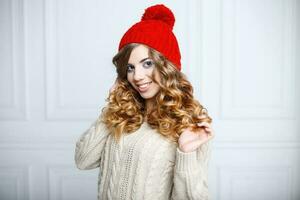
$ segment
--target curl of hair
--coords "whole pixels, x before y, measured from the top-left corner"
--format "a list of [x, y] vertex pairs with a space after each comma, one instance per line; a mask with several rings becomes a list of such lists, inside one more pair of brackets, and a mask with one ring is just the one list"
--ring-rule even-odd
[[107, 127], [117, 140], [118, 142], [122, 134], [131, 133], [137, 130], [143, 122], [145, 117], [147, 116], [147, 123], [160, 134], [172, 141], [177, 143], [180, 135], [185, 128], [192, 128], [193, 132], [201, 128], [197, 126], [197, 123], [204, 122], [212, 123], [212, 119], [208, 115], [207, 110], [193, 97], [193, 88], [191, 84], [183, 73], [177, 70], [175, 66], [157, 51], [149, 47], [149, 55], [153, 60], [155, 64], [155, 70], [159, 71], [161, 80], [156, 80], [152, 74], [152, 80], [160, 85], [160, 90], [155, 98], [155, 107], [148, 113], [146, 112], [145, 105], [145, 101], [127, 80], [127, 65], [131, 51], [140, 44], [132, 43], [121, 49], [117, 55], [113, 58], [113, 62], [116, 67], [118, 76], [118, 85], [109, 95], [107, 99], [108, 105], [102, 110], [101, 121], [105, 123]]

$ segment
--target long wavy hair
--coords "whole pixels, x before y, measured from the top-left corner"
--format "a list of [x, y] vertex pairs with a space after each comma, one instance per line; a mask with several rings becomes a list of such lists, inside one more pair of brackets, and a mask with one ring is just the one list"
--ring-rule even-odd
[[105, 125], [118, 142], [122, 134], [129, 134], [139, 129], [147, 115], [147, 122], [151, 128], [156, 129], [160, 134], [174, 142], [178, 142], [179, 137], [183, 130], [190, 127], [194, 131], [200, 129], [196, 124], [204, 121], [211, 123], [212, 119], [208, 115], [207, 110], [193, 97], [193, 87], [182, 72], [178, 71], [173, 64], [157, 51], [145, 45], [149, 51], [149, 57], [154, 61], [155, 65], [154, 70], [158, 70], [160, 74], [161, 80], [159, 81], [155, 79], [153, 74], [151, 79], [160, 86], [160, 90], [155, 97], [155, 105], [151, 112], [147, 113], [145, 105], [145, 101], [127, 80], [127, 64], [132, 50], [140, 44], [132, 43], [125, 46], [113, 57], [112, 61], [115, 66], [118, 75], [116, 88], [111, 92], [106, 100], [108, 102], [107, 106], [103, 108], [102, 113], [99, 118]]

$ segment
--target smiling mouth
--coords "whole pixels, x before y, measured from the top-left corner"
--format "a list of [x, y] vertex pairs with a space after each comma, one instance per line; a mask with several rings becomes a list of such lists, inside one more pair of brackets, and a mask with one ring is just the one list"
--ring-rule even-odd
[[142, 84], [136, 85], [138, 86], [138, 90], [141, 92], [144, 92], [148, 90], [149, 86], [152, 82], [151, 80], [150, 82], [149, 82]]

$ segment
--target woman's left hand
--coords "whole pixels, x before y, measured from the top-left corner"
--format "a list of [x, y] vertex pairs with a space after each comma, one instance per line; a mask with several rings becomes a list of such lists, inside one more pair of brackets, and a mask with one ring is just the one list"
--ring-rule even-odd
[[212, 129], [210, 124], [206, 122], [203, 122], [198, 124], [199, 127], [201, 127], [203, 128], [198, 131], [192, 131], [191, 128], [188, 128], [183, 131], [178, 140], [180, 152], [181, 151], [185, 153], [191, 152], [195, 150], [203, 144], [207, 142], [213, 138], [214, 136], [214, 132]]

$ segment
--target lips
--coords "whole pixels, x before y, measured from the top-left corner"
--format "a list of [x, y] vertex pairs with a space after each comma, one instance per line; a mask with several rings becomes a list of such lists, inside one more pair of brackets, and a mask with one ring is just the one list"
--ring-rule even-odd
[[149, 86], [152, 82], [152, 81], [149, 82], [141, 84], [137, 84], [137, 85], [139, 92], [146, 92], [148, 90]]

